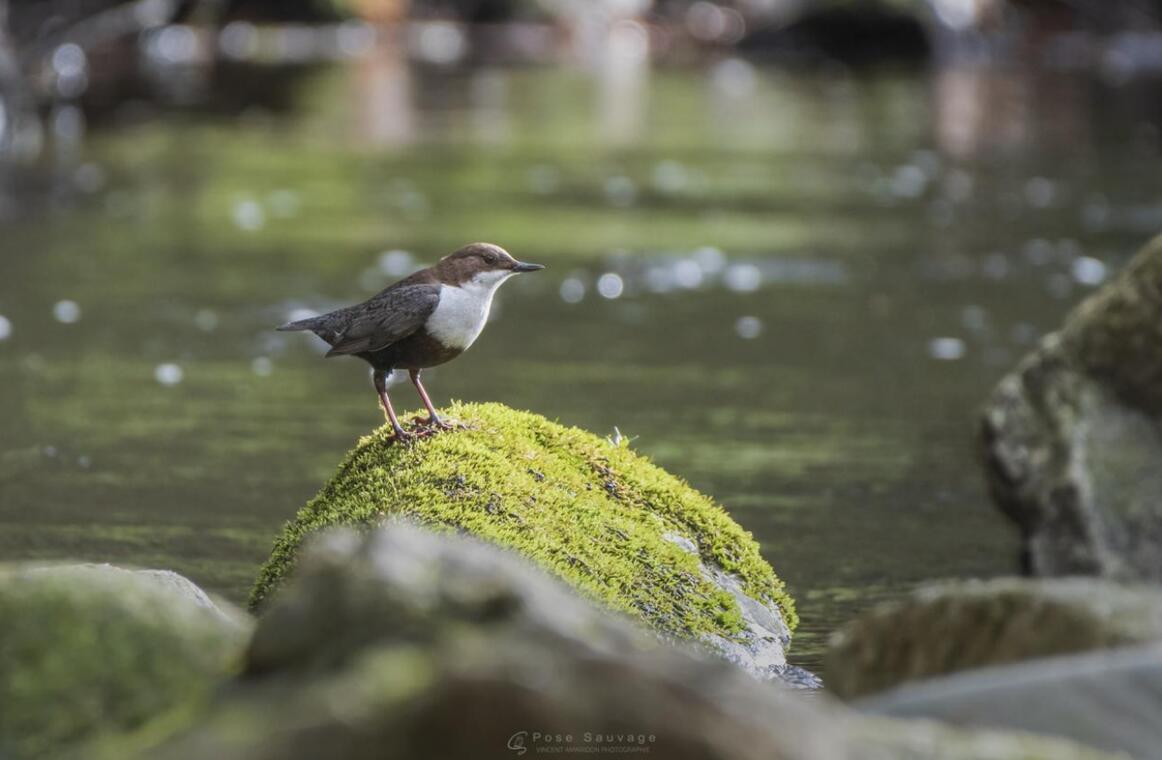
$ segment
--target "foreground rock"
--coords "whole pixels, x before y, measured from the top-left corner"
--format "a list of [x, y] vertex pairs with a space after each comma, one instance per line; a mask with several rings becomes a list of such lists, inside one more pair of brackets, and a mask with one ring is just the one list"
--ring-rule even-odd
[[522, 554], [584, 594], [610, 608], [633, 615], [663, 635], [704, 643], [757, 675], [811, 681], [810, 675], [787, 666], [784, 650], [796, 621], [792, 600], [750, 536], [714, 502], [619, 444], [496, 404], [455, 406], [447, 414], [469, 426], [405, 446], [394, 443], [387, 428], [361, 441], [323, 490], [286, 528], [253, 591], [252, 606], [258, 608], [292, 566], [304, 537], [319, 529], [337, 525], [374, 525], [389, 516], [403, 516], [436, 528], [461, 530]]
[[1162, 758], [1162, 647], [1156, 646], [1086, 654], [974, 671], [902, 688], [858, 703], [859, 708], [874, 713], [911, 718], [936, 719], [965, 727], [1016, 730], [1063, 737], [1144, 760]]
[[53, 756], [62, 748], [100, 732], [132, 728], [174, 706], [199, 697], [232, 670], [250, 630], [243, 613], [216, 604], [190, 581], [172, 572], [128, 570], [107, 565], [0, 565], [0, 756], [8, 760]]
[[1046, 337], [1038, 349], [996, 388], [983, 415], [981, 441], [992, 493], [1000, 508], [1018, 524], [1024, 540], [1024, 563], [1030, 572], [1040, 575], [1090, 574], [1119, 579], [1162, 581], [1162, 317], [1162, 238], [1157, 238], [1141, 251], [1120, 275], [1072, 313], [1061, 330]]
[[881, 605], [844, 626], [834, 636], [827, 656], [828, 690], [845, 699], [883, 691], [906, 682], [981, 667], [1162, 640], [1162, 592], [1148, 586], [1130, 588], [1092, 579], [1003, 579], [992, 581], [949, 582], [922, 589], [907, 600]]
[[344, 531], [327, 535], [304, 557], [295, 578], [272, 601], [253, 638], [244, 674], [219, 692], [215, 703], [187, 728], [159, 741], [156, 730], [90, 751], [88, 758], [171, 760], [315, 760], [446, 760], [450, 758], [506, 758], [581, 751], [617, 755], [641, 752], [664, 759], [799, 760], [960, 758], [1094, 760], [1108, 756], [1081, 746], [1031, 736], [960, 731], [936, 725], [862, 718], [819, 697], [808, 699], [754, 679], [728, 663], [674, 646], [628, 619], [591, 605], [517, 556], [474, 539], [437, 534], [395, 522], [366, 536]]

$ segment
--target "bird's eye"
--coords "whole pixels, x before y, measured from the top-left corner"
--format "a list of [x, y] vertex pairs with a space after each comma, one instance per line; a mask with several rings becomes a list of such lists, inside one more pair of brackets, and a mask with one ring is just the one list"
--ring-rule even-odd
[[490, 266], [497, 264], [497, 257], [492, 254], [484, 254], [483, 258], [486, 264]]

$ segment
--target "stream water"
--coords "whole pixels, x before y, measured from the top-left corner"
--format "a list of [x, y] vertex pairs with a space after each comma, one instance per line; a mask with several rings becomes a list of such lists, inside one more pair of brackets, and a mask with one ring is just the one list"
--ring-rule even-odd
[[[278, 528], [316, 491], [354, 440], [382, 421], [364, 366], [355, 360], [323, 361], [312, 338], [270, 331], [296, 311], [351, 303], [464, 242], [484, 238], [550, 268], [502, 289], [493, 322], [470, 353], [426, 376], [435, 399], [498, 400], [604, 434], [618, 428], [638, 450], [719, 500], [753, 535], [799, 601], [802, 622], [791, 659], [816, 671], [827, 633], [859, 609], [933, 578], [1008, 573], [1015, 568], [1016, 536], [989, 505], [972, 447], [976, 411], [994, 383], [1070, 308], [1162, 225], [1158, 102], [1091, 79], [975, 68], [862, 76], [782, 73], [737, 61], [600, 76], [569, 68], [519, 67], [463, 71], [409, 65], [379, 52], [353, 63], [223, 71], [223, 90], [179, 107], [151, 108], [132, 103], [94, 115], [84, 147], [57, 158], [65, 192], [0, 225], [0, 560], [65, 557], [172, 568], [235, 600], [242, 600]], [[408, 387], [394, 391], [400, 407], [419, 406]]]

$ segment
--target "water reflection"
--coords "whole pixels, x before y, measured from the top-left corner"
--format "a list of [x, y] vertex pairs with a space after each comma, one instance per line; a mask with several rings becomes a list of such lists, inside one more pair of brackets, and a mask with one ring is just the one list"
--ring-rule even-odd
[[571, 303], [581, 302], [593, 283], [598, 294], [610, 299], [619, 297], [624, 293], [664, 293], [714, 287], [737, 293], [751, 293], [759, 290], [765, 285], [798, 285], [837, 286], [845, 284], [849, 276], [842, 262], [821, 257], [766, 255], [760, 258], [729, 257], [717, 247], [705, 246], [689, 252], [650, 252], [646, 255], [630, 256], [623, 252], [608, 257], [608, 265], [617, 270], [600, 273], [595, 277], [586, 271], [574, 271], [561, 283], [560, 294], [562, 300]]
[[413, 141], [415, 130], [415, 120], [413, 112], [411, 75], [404, 49], [396, 39], [381, 39], [365, 54], [358, 58], [352, 80], [353, 86], [349, 112], [353, 115], [356, 141], [371, 146], [399, 146]]
[[649, 66], [649, 33], [643, 25], [631, 20], [621, 20], [614, 23], [608, 31], [604, 51], [597, 56], [600, 74], [599, 85], [600, 98], [599, 109], [602, 121], [601, 135], [606, 143], [623, 146], [641, 139], [646, 106]]

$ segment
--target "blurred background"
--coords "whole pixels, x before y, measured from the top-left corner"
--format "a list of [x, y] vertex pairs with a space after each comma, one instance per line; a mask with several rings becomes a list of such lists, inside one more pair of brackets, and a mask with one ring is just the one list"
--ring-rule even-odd
[[[211, 590], [242, 601], [279, 525], [312, 496], [356, 439], [383, 421], [362, 362], [321, 360], [321, 341], [272, 331], [274, 324], [359, 300], [470, 240], [489, 240], [550, 268], [502, 290], [491, 327], [464, 358], [424, 375], [435, 399], [496, 400], [606, 434], [618, 427], [636, 449], [720, 500], [756, 538], [801, 605], [792, 661], [816, 669], [823, 637], [857, 610], [935, 576], [1000, 574], [1015, 569], [1016, 537], [988, 505], [973, 450], [974, 413], [994, 381], [1162, 224], [1162, 3], [1155, 0], [734, 0], [412, 0], [0, 0], [0, 560], [68, 557], [175, 569]], [[406, 383], [394, 391], [398, 406], [420, 406]]]

